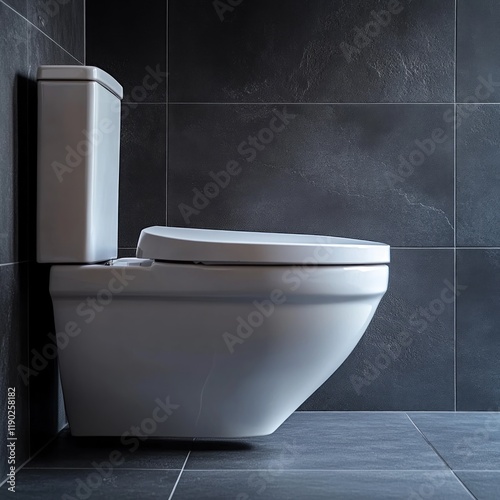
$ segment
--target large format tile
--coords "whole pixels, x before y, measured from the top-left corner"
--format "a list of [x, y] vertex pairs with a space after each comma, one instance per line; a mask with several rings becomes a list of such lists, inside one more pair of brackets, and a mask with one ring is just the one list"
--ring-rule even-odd
[[457, 251], [457, 278], [460, 285], [468, 287], [457, 300], [457, 410], [500, 410], [500, 374], [499, 370], [500, 350], [500, 308], [500, 250], [468, 250]]
[[25, 140], [27, 125], [27, 114], [26, 101], [28, 64], [27, 57], [27, 22], [5, 5], [0, 2], [0, 18], [3, 26], [0, 32], [0, 101], [3, 105], [0, 120], [0, 263], [7, 263], [26, 259], [25, 244], [25, 216], [27, 204], [25, 180], [26, 179]]
[[[197, 0], [170, 0], [169, 5], [169, 92], [171, 101], [196, 102], [451, 102], [453, 98], [454, 54], [454, 0], [407, 2], [328, 0], [305, 2], [301, 0], [286, 0], [239, 2], [237, 6], [219, 14], [216, 5], [227, 5], [231, 2], [205, 2]], [[395, 14], [387, 15], [388, 4], [396, 5]], [[377, 14], [385, 10], [378, 22], [374, 21]]]
[[457, 108], [465, 113], [457, 132], [457, 246], [500, 246], [500, 198], [498, 194], [500, 190], [500, 167], [498, 163], [498, 145], [500, 141], [500, 105], [481, 105], [476, 108], [468, 108], [464, 105]]
[[477, 500], [498, 500], [500, 489], [500, 471], [454, 471], [459, 478], [474, 495]]
[[32, 83], [35, 87], [30, 87], [30, 112], [36, 111], [36, 107], [33, 109], [37, 99], [36, 91], [34, 94], [32, 89], [36, 87], [36, 76], [39, 65], [80, 65], [81, 63], [73, 56], [63, 50], [49, 38], [33, 26], [29, 26], [29, 41], [30, 61], [29, 76]]
[[111, 500], [133, 500], [151, 498], [157, 498], [168, 499], [178, 475], [178, 471], [152, 470], [114, 470], [104, 467], [100, 471], [84, 470], [29, 470], [23, 469], [17, 476], [16, 491], [15, 495], [6, 491], [5, 484], [0, 490], [0, 498], [15, 498], [21, 500], [52, 500], [56, 498], [69, 499], [76, 498], [85, 499], [89, 498]]
[[147, 226], [166, 225], [166, 105], [160, 104], [145, 104], [134, 106], [123, 104], [122, 109], [122, 119], [119, 204], [119, 247], [132, 248], [136, 247], [141, 230]]
[[71, 437], [69, 430], [64, 430], [53, 443], [52, 443], [28, 464], [28, 468], [48, 467], [53, 468], [94, 468], [96, 463], [113, 460], [116, 464], [116, 468], [148, 469], [181, 469], [190, 447], [190, 442], [156, 439], [141, 440], [131, 436], [120, 438], [93, 438]]
[[409, 413], [410, 418], [425, 436], [440, 455], [453, 470], [500, 470], [500, 412], [469, 413]]
[[453, 250], [428, 250], [392, 249], [391, 254], [389, 288], [364, 336], [353, 352], [327, 382], [302, 405], [301, 409], [314, 410], [442, 410], [454, 410], [453, 293]]
[[304, 499], [373, 500], [397, 500], [409, 498], [427, 498], [430, 494], [441, 500], [465, 500], [473, 498], [449, 471], [401, 471], [397, 472], [381, 471], [295, 471], [273, 470], [249, 471], [193, 471], [185, 470], [173, 495], [173, 500], [224, 500], [246, 500], [252, 498], [275, 500]]
[[13, 8], [15, 11], [24, 16], [26, 16], [27, 12], [27, 6], [28, 0], [3, 0], [3, 2]]
[[238, 469], [264, 469], [281, 470], [286, 469], [339, 470], [432, 470], [445, 468], [444, 464], [425, 441], [404, 414], [335, 413], [327, 412], [299, 412], [293, 414], [273, 435], [246, 440], [238, 446], [238, 442], [195, 441], [185, 469], [191, 470]]
[[[24, 384], [20, 375], [19, 367], [28, 367], [28, 341], [26, 319], [27, 302], [26, 289], [27, 283], [26, 278], [27, 264], [15, 264], [13, 265], [0, 265], [0, 316], [1, 320], [0, 333], [0, 414], [0, 444], [1, 448], [0, 459], [0, 483], [5, 479], [8, 468], [12, 465], [19, 467], [27, 460], [29, 453], [29, 439], [30, 435], [29, 418], [28, 387]], [[9, 437], [18, 439], [7, 442], [8, 420], [7, 399], [8, 389], [13, 387], [15, 395], [15, 408], [10, 410], [15, 410], [15, 425], [14, 434]], [[6, 453], [8, 442], [11, 447], [14, 442], [14, 455], [15, 463], [7, 463], [7, 458], [12, 456]]]
[[145, 3], [135, 2], [125, 3], [121, 0], [86, 0], [87, 64], [98, 66], [112, 75], [124, 88], [124, 102], [166, 102], [167, 77], [166, 58], [166, 0], [149, 0]]
[[495, 82], [500, 82], [500, 63], [498, 59], [498, 26], [500, 22], [500, 5], [497, 0], [458, 0], [457, 23], [457, 102], [468, 102], [467, 98], [475, 96], [481, 102], [500, 102], [500, 83], [496, 84], [489, 90], [479, 92], [475, 91], [483, 78]]
[[85, 19], [85, 0], [54, 0], [50, 1], [44, 0], [30, 0], [28, 3], [28, 19], [80, 62], [83, 63], [85, 55], [85, 37], [84, 33]]
[[[298, 105], [278, 106], [256, 105], [170, 105], [169, 110], [168, 220], [170, 225], [299, 233], [314, 233], [383, 241], [396, 246], [448, 246], [453, 244], [453, 132], [443, 115], [452, 109], [444, 105]], [[437, 129], [443, 131], [438, 145], [430, 139]], [[214, 184], [214, 176], [218, 176], [221, 188]], [[414, 168], [408, 161], [422, 164]], [[231, 177], [224, 171], [228, 168], [233, 172]]]

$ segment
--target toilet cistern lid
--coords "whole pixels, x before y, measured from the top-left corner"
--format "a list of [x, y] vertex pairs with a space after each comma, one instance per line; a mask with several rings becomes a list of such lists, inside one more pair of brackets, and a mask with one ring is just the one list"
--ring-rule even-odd
[[113, 77], [101, 69], [93, 66], [67, 65], [43, 65], [38, 68], [37, 75], [37, 80], [68, 81], [86, 81], [98, 83], [114, 94], [121, 100], [123, 97], [123, 88]]
[[212, 264], [278, 265], [283, 264], [352, 265], [367, 264], [386, 264], [390, 262], [390, 246], [382, 243], [352, 239], [315, 235], [234, 231], [153, 226], [142, 230], [137, 247], [137, 257], [157, 260], [189, 262]]

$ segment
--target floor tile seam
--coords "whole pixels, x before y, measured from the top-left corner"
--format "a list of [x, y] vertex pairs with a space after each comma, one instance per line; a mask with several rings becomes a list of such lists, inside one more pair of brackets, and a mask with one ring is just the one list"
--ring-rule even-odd
[[174, 496], [177, 487], [189, 458], [191, 453], [191, 450], [189, 450], [185, 460], [183, 464], [182, 468], [179, 472], [178, 476], [170, 494], [168, 500], [172, 500]]

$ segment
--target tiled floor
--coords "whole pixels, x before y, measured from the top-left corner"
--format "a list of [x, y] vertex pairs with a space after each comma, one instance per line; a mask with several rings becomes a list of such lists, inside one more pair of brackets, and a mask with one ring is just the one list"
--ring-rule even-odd
[[193, 441], [151, 440], [122, 444], [119, 439], [72, 438], [67, 430], [17, 474], [16, 497], [11, 497], [4, 484], [0, 489], [0, 498], [33, 499], [136, 499], [151, 498], [239, 500], [260, 499], [356, 499], [459, 500], [463, 499], [500, 500], [500, 413], [411, 413], [297, 412], [271, 436], [237, 441]]

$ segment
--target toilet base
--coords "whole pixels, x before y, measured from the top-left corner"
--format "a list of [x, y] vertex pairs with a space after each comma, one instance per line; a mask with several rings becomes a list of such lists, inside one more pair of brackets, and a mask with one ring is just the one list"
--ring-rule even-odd
[[332, 375], [352, 351], [365, 331], [387, 287], [388, 266], [325, 266], [310, 270], [309, 277], [294, 289], [294, 281], [284, 279], [294, 268], [285, 266], [209, 266], [185, 264], [150, 263], [146, 266], [122, 267], [118, 265], [54, 266], [51, 272], [51, 289], [57, 331], [72, 330], [72, 336], [66, 346], [59, 348], [60, 369], [67, 412], [72, 434], [76, 436], [121, 436], [123, 442], [139, 436], [186, 438], [239, 438], [271, 434], [318, 388]]

